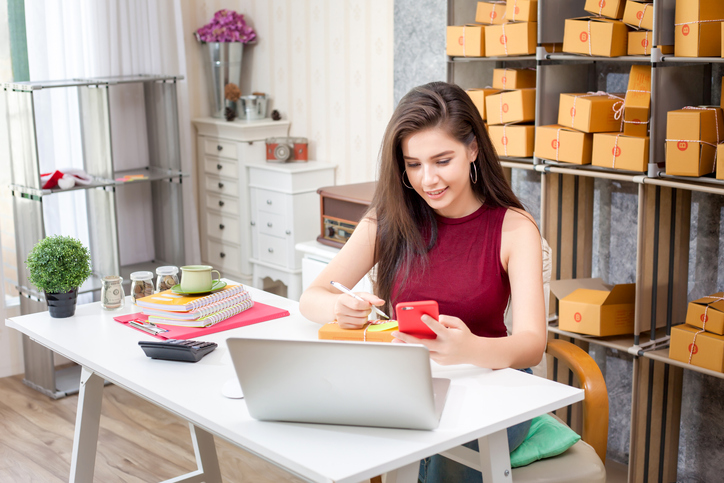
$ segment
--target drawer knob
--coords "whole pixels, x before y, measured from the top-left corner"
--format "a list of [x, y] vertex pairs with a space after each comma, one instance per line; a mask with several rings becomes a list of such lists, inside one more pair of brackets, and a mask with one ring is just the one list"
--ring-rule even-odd
[[265, 202], [269, 205], [273, 204], [272, 203], [272, 200], [269, 199]]
[[221, 170], [223, 167], [221, 164], [217, 164], [217, 170]]
[[220, 207], [223, 207], [224, 205], [225, 204], [223, 200], [220, 200], [218, 203]]
[[221, 145], [217, 145], [217, 151], [221, 151], [223, 150], [223, 146]]
[[273, 225], [271, 222], [268, 222], [267, 225], [270, 229]]
[[286, 232], [284, 232], [288, 235], [291, 235], [291, 230], [286, 230]]
[[223, 258], [227, 255], [223, 252], [220, 252], [220, 257]]
[[221, 190], [224, 186], [225, 185], [221, 182], [220, 183], [219, 181], [218, 186]]
[[250, 222], [251, 226], [255, 226], [255, 221], [252, 221]]
[[225, 225], [221, 224], [219, 224], [219, 229], [223, 230], [225, 227]]
[[273, 253], [274, 252], [273, 248], [269, 247], [271, 248], [268, 248], [268, 251], [269, 253]]

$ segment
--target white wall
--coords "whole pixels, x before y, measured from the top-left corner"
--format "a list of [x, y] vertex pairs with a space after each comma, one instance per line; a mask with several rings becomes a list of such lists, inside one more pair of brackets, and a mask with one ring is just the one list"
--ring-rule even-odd
[[376, 178], [377, 158], [383, 133], [393, 109], [393, 0], [196, 0], [183, 3], [184, 26], [188, 32], [186, 47], [191, 119], [210, 114], [204, 67], [201, 50], [191, 33], [210, 20], [216, 11], [223, 8], [237, 10], [254, 27], [258, 39], [256, 45], [245, 47], [243, 67], [246, 72], [240, 86], [243, 94], [259, 91], [269, 94], [272, 99], [271, 107], [280, 111], [285, 119], [291, 119], [290, 135], [308, 137], [310, 142], [310, 158], [338, 163], [337, 184], [343, 184], [369, 181]]

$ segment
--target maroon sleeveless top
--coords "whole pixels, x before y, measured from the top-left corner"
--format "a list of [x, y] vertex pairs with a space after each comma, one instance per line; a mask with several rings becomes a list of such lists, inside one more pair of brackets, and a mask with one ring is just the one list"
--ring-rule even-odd
[[413, 268], [405, 286], [400, 290], [402, 274], [398, 274], [393, 286], [391, 301], [393, 309], [397, 303], [426, 300], [437, 300], [441, 315], [457, 316], [467, 325], [474, 335], [486, 337], [505, 337], [507, 333], [504, 323], [504, 313], [510, 294], [509, 278], [500, 261], [502, 224], [508, 208], [502, 207], [493, 207], [483, 204], [476, 212], [461, 218], [445, 218], [437, 215], [438, 240], [428, 254], [428, 264], [425, 270]]

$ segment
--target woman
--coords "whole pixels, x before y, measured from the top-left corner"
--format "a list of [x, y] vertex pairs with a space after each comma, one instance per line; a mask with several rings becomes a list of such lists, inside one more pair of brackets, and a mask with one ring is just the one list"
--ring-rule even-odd
[[[481, 367], [526, 369], [540, 362], [545, 348], [546, 334], [543, 293], [541, 244], [539, 231], [507, 183], [476, 106], [459, 86], [434, 82], [414, 89], [401, 100], [387, 127], [382, 144], [380, 176], [370, 209], [339, 253], [301, 296], [300, 309], [305, 317], [320, 324], [335, 321], [343, 328], [360, 328], [366, 323], [373, 304], [395, 318], [394, 307], [399, 302], [433, 299], [439, 303], [440, 320], [424, 315], [421, 320], [437, 334], [437, 339], [421, 339], [394, 331], [395, 341], [426, 345], [433, 360], [441, 364], [473, 364]], [[434, 474], [450, 481], [452, 471], [462, 470], [462, 466], [442, 457], [424, 461], [420, 476], [434, 482]], [[330, 285], [331, 279], [352, 288], [375, 266], [374, 294], [358, 293], [364, 302], [338, 291]], [[509, 429], [509, 444], [513, 450], [526, 437], [527, 423]], [[512, 314], [512, 333], [508, 337], [503, 319], [509, 297]]]

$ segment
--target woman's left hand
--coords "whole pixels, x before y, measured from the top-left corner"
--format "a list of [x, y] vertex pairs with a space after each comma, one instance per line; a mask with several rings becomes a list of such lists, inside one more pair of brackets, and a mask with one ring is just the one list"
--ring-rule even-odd
[[421, 320], [437, 334], [437, 339], [422, 339], [397, 331], [393, 332], [394, 342], [400, 342], [425, 345], [429, 350], [431, 359], [442, 365], [448, 365], [465, 363], [470, 361], [469, 351], [476, 337], [460, 318], [440, 314], [439, 321], [428, 315], [422, 315]]

